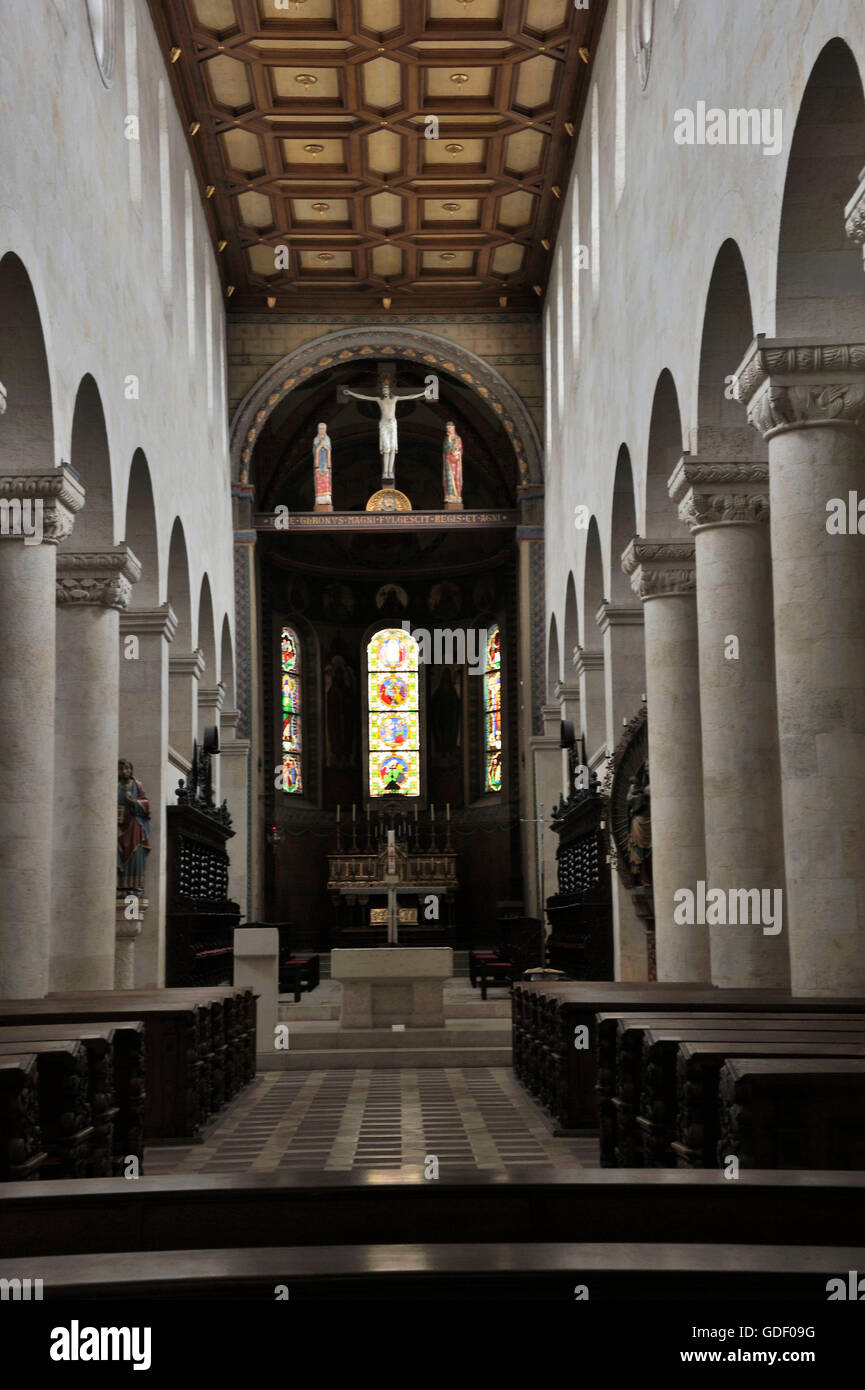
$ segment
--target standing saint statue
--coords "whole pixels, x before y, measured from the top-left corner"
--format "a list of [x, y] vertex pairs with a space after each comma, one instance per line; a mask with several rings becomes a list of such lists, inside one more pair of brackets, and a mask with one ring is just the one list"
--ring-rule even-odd
[[133, 766], [128, 760], [120, 759], [118, 763], [117, 818], [117, 892], [143, 892], [146, 859], [150, 849], [149, 840], [150, 816], [149, 800], [142, 786], [133, 775]]
[[390, 379], [386, 377], [383, 383], [381, 396], [367, 394], [353, 391], [343, 385], [340, 389], [342, 399], [347, 397], [376, 403], [380, 408], [379, 445], [383, 461], [382, 482], [383, 487], [393, 487], [395, 458], [398, 448], [396, 409], [399, 400], [413, 400], [430, 397], [427, 389], [412, 393], [402, 393], [397, 396], [391, 394]]
[[462, 493], [462, 460], [463, 448], [461, 438], [457, 435], [454, 422], [447, 422], [443, 450], [443, 482], [445, 510], [459, 510], [463, 508]]
[[326, 423], [320, 422], [317, 428], [317, 434], [313, 442], [315, 510], [320, 511], [332, 512], [332, 447], [327, 431]]

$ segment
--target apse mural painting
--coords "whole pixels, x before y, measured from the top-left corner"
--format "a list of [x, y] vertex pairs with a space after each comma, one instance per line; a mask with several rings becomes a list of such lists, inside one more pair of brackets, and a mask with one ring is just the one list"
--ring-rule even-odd
[[290, 627], [283, 627], [281, 634], [281, 685], [283, 789], [286, 793], [301, 795], [303, 791], [302, 774], [301, 680], [301, 669], [300, 646], [296, 633]]
[[387, 628], [375, 633], [367, 647], [369, 722], [369, 786], [372, 797], [398, 793], [416, 797], [420, 791], [420, 736], [418, 690], [418, 644], [405, 630]]
[[502, 736], [501, 713], [501, 635], [498, 625], [493, 625], [487, 632], [486, 661], [484, 677], [484, 728], [485, 750], [485, 790], [489, 792], [499, 792], [502, 786]]

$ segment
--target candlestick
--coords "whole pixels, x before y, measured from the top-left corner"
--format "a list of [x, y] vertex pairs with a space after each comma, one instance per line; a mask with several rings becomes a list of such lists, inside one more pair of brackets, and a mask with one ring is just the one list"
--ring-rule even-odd
[[431, 821], [434, 825], [435, 821], [435, 807], [434, 802], [431, 806]]
[[356, 819], [356, 806], [353, 802], [352, 807], [352, 822], [354, 823]]
[[446, 803], [446, 820], [450, 822], [450, 803]]
[[338, 826], [340, 822], [340, 814], [341, 810], [339, 802], [336, 808], [336, 820]]

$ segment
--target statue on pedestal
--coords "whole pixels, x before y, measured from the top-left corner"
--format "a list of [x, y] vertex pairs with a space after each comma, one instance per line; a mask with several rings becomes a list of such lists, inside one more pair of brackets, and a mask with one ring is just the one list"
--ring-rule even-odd
[[149, 800], [141, 784], [133, 776], [133, 765], [127, 760], [121, 758], [118, 763], [117, 817], [117, 894], [143, 891], [145, 867], [150, 847], [149, 842], [150, 817]]
[[320, 512], [332, 512], [332, 447], [327, 431], [326, 423], [320, 421], [313, 445], [315, 504], [314, 510]]
[[443, 452], [443, 476], [444, 502], [446, 510], [463, 510], [462, 491], [462, 458], [463, 452], [462, 439], [456, 434], [455, 423], [447, 421]]

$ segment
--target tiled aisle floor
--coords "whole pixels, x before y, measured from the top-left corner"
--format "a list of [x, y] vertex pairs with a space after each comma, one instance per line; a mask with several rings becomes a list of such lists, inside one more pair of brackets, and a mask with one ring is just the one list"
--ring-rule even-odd
[[539, 1171], [598, 1165], [596, 1139], [555, 1139], [549, 1122], [507, 1068], [410, 1068], [395, 1070], [338, 1070], [301, 1073], [261, 1072], [208, 1133], [205, 1143], [187, 1147], [147, 1148], [144, 1167], [146, 1175], [306, 1171], [358, 1171], [366, 1168], [421, 1169], [428, 1154], [438, 1158], [441, 1175], [467, 1175], [474, 1170], [506, 1172], [510, 1166], [537, 1166]]

